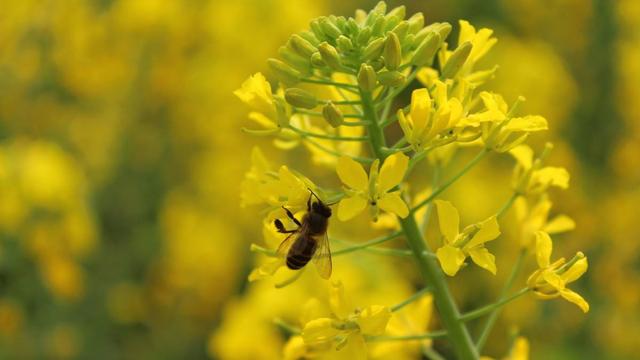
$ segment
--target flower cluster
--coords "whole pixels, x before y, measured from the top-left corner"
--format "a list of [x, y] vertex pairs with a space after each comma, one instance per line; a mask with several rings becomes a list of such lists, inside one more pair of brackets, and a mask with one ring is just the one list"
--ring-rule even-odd
[[[251, 249], [273, 258], [252, 272], [250, 280], [269, 278], [289, 264], [289, 258], [310, 260], [322, 244], [322, 234], [308, 232], [318, 220], [317, 207], [337, 204], [337, 223], [330, 220], [331, 211], [323, 215], [330, 223], [329, 232], [353, 221], [368, 207], [370, 221], [393, 218], [399, 225], [377, 227], [400, 229], [364, 243], [341, 241], [344, 246], [334, 251], [335, 256], [363, 250], [395, 256], [413, 256], [437, 306], [443, 330], [415, 335], [415, 339], [447, 338], [459, 358], [477, 358], [493, 322], [484, 329], [477, 345], [471, 344], [466, 321], [488, 314], [495, 317], [502, 306], [531, 291], [544, 300], [561, 296], [588, 311], [587, 302], [565, 285], [578, 279], [587, 269], [586, 257], [581, 253], [567, 264], [563, 259], [550, 264], [551, 239], [544, 231], [558, 233], [570, 230], [576, 225], [565, 214], [548, 221], [551, 187], [568, 189], [569, 175], [565, 168], [544, 166], [552, 146], [548, 144], [537, 158], [531, 148], [524, 144], [530, 135], [548, 129], [547, 121], [543, 116], [520, 114], [521, 96], [510, 107], [501, 95], [484, 89], [486, 81], [495, 76], [497, 68], [477, 69], [477, 64], [497, 42], [491, 29], [477, 29], [462, 20], [456, 47], [448, 38], [453, 26], [443, 22], [425, 26], [422, 13], [407, 17], [403, 6], [388, 10], [382, 1], [369, 13], [359, 10], [354, 17], [326, 16], [310, 22], [310, 29], [294, 34], [279, 50], [279, 59], [268, 59], [269, 71], [278, 84], [276, 92], [261, 73], [253, 74], [235, 94], [254, 110], [248, 115], [261, 129], [246, 129], [249, 134], [272, 137], [276, 146], [289, 151], [301, 143], [311, 151], [313, 162], [336, 170], [328, 184], [339, 178], [343, 188], [317, 185], [299, 172], [283, 165], [275, 172], [258, 149], [253, 152], [253, 166], [243, 182], [243, 204], [266, 204], [265, 232], [269, 238], [289, 239], [292, 232], [301, 236], [296, 248], [283, 254], [272, 239], [269, 248], [254, 244]], [[342, 284], [331, 285], [328, 311], [308, 309], [299, 332], [295, 330], [284, 352], [292, 358], [324, 354], [349, 348], [345, 353], [367, 354], [367, 343], [384, 339], [388, 323], [394, 323], [394, 307], [375, 305], [356, 310], [347, 304]], [[535, 233], [538, 266], [523, 289], [513, 295], [503, 294], [494, 304], [460, 315], [456, 303], [447, 290], [444, 274], [455, 278], [470, 261], [494, 275], [498, 270], [492, 244], [502, 240], [505, 215], [515, 203], [521, 255], [529, 254]], [[442, 194], [491, 153], [512, 155], [516, 160], [510, 196], [498, 211], [461, 229], [461, 212]], [[440, 179], [454, 153], [461, 149], [479, 148], [477, 155], [458, 172]], [[436, 252], [432, 251], [424, 230], [430, 228], [430, 215], [437, 214], [440, 235]], [[417, 77], [422, 86], [412, 91], [409, 105], [398, 107], [396, 100]], [[405, 237], [408, 248], [389, 248], [376, 246], [394, 238]], [[417, 179], [424, 166], [434, 178], [430, 192]], [[387, 143], [391, 132], [387, 128], [397, 122], [403, 136], [392, 145]], [[527, 354], [528, 343], [518, 340], [511, 354]], [[301, 271], [275, 286], [283, 287], [296, 282]], [[523, 255], [512, 269], [512, 282], [519, 270]], [[313, 242], [307, 250], [301, 250], [307, 240]], [[420, 299], [421, 291], [407, 303]], [[298, 229], [289, 231], [285, 223]]]

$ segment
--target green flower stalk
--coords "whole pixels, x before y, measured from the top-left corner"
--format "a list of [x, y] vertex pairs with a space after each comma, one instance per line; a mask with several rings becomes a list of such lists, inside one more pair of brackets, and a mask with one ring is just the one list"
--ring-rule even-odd
[[[493, 244], [502, 240], [503, 215], [515, 204], [520, 209], [552, 207], [547, 190], [552, 186], [567, 189], [569, 176], [564, 168], [545, 166], [551, 145], [537, 158], [525, 143], [530, 133], [547, 130], [547, 121], [541, 116], [517, 114], [521, 99], [509, 107], [499, 94], [477, 90], [495, 74], [496, 68], [476, 69], [476, 63], [497, 43], [490, 29], [477, 30], [466, 21], [460, 21], [460, 34], [457, 40], [448, 39], [452, 26], [446, 23], [424, 24], [422, 13], [406, 18], [404, 6], [388, 11], [383, 1], [368, 13], [358, 9], [354, 18], [328, 16], [312, 20], [308, 30], [293, 35], [280, 52], [281, 59], [268, 59], [268, 65], [279, 86], [275, 92], [262, 74], [253, 75], [235, 94], [254, 109], [248, 117], [261, 127], [246, 132], [274, 138], [275, 147], [285, 150], [306, 147], [314, 163], [335, 170], [343, 188], [323, 187], [285, 165], [275, 172], [259, 150], [254, 150], [253, 166], [243, 183], [243, 203], [265, 205], [267, 234], [281, 241], [306, 229], [303, 223], [319, 203], [334, 205], [337, 221], [347, 223], [364, 213], [374, 222], [389, 219], [397, 225], [393, 233], [359, 244], [342, 241], [343, 247], [333, 251], [336, 256], [365, 251], [374, 254], [413, 258], [424, 281], [419, 292], [397, 306], [382, 304], [360, 309], [345, 305], [342, 285], [332, 285], [328, 301], [331, 312], [286, 329], [295, 329], [287, 349], [303, 357], [348, 348], [366, 356], [368, 342], [437, 339], [448, 342], [459, 359], [478, 359], [484, 343], [501, 308], [524, 295], [534, 292], [541, 300], [562, 297], [588, 311], [588, 302], [564, 285], [578, 279], [587, 269], [586, 256], [580, 252], [575, 261], [549, 263], [552, 240], [544, 231], [567, 231], [573, 228], [569, 217], [546, 225], [547, 212], [517, 217], [523, 248], [502, 295], [493, 303], [462, 314], [446, 280], [454, 282], [458, 273], [482, 268], [495, 275], [497, 271], [495, 256], [509, 256], [494, 252]], [[516, 159], [512, 195], [490, 216], [460, 228], [460, 212], [453, 203], [440, 198], [450, 187], [492, 153], [502, 157], [507, 152]], [[384, 335], [387, 324], [399, 309], [428, 295], [433, 301], [443, 329], [399, 336]], [[458, 173], [437, 180], [430, 194], [412, 200], [408, 189], [420, 189], [419, 183], [412, 183], [412, 173], [430, 165], [437, 175], [460, 144], [481, 149]], [[290, 249], [283, 245], [272, 249], [254, 244], [251, 249], [271, 259], [253, 270], [250, 281], [267, 278], [283, 268], [294, 269], [287, 258]], [[522, 256], [535, 253], [539, 264], [522, 290], [512, 295], [508, 292], [522, 265]], [[434, 253], [423, 235], [431, 216], [437, 214], [441, 245]], [[404, 137], [394, 145], [389, 146], [387, 127], [397, 121]], [[475, 342], [467, 323], [488, 316], [488, 321]], [[412, 92], [410, 104], [398, 104], [397, 100], [417, 77], [422, 86]], [[312, 233], [315, 244], [306, 260], [328, 250], [319, 234]], [[401, 237], [407, 241], [406, 250], [380, 247], [384, 242]], [[276, 287], [292, 286], [301, 275], [297, 273]], [[430, 347], [424, 353], [437, 358], [437, 349]], [[531, 245], [534, 232], [537, 239], [537, 249]]]

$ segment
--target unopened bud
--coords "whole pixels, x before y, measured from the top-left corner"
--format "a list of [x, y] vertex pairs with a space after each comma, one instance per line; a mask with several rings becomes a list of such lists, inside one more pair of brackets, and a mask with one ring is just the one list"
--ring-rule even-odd
[[401, 73], [397, 71], [384, 71], [377, 74], [379, 79], [380, 83], [386, 86], [393, 87], [397, 87], [403, 85], [407, 78]]
[[358, 35], [357, 39], [357, 43], [362, 46], [363, 46], [368, 43], [368, 42], [371, 37], [371, 29], [367, 27], [367, 28], [362, 29]]
[[424, 27], [424, 17], [422, 13], [416, 13], [408, 19], [408, 23], [409, 27], [408, 32], [411, 34], [415, 34], [419, 31]]
[[377, 76], [375, 71], [372, 66], [366, 64], [362, 64], [358, 73], [358, 84], [361, 89], [365, 91], [372, 91], [375, 89], [377, 81]]
[[321, 68], [326, 66], [326, 64], [323, 60], [321, 55], [319, 52], [315, 52], [311, 57], [310, 60], [311, 64], [315, 67]]
[[323, 60], [326, 64], [335, 69], [341, 69], [342, 67], [339, 54], [336, 48], [329, 44], [324, 42], [319, 45], [318, 49]]
[[406, 21], [402, 21], [392, 29], [392, 32], [396, 34], [397, 35], [399, 39], [404, 39], [408, 32], [409, 28], [408, 22]]
[[387, 35], [383, 52], [383, 55], [387, 69], [392, 70], [397, 69], [400, 65], [402, 59], [400, 42], [397, 35], [393, 32], [389, 32]]
[[329, 37], [335, 39], [341, 35], [342, 35], [342, 33], [338, 27], [328, 18], [325, 17], [320, 20], [320, 26], [323, 32]]
[[386, 15], [388, 18], [394, 16], [398, 17], [401, 21], [402, 20], [405, 18], [406, 14], [406, 7], [403, 5], [402, 5], [395, 8], [388, 12], [388, 14]]
[[330, 100], [322, 109], [322, 113], [324, 118], [327, 122], [329, 124], [334, 128], [336, 128], [344, 123], [344, 117], [342, 113], [339, 108], [334, 105]]
[[277, 79], [287, 85], [293, 85], [299, 82], [300, 76], [300, 72], [299, 72], [280, 60], [271, 58], [266, 61], [273, 74]]
[[373, 25], [371, 29], [372, 29], [372, 34], [375, 36], [379, 36], [383, 35], [386, 23], [386, 20], [384, 16], [380, 16]]
[[344, 53], [351, 51], [353, 49], [353, 45], [350, 39], [344, 35], [340, 35], [336, 40], [337, 46], [340, 51]]
[[317, 50], [311, 43], [300, 36], [296, 34], [293, 34], [290, 39], [291, 45], [294, 50], [303, 57], [310, 58]]
[[458, 47], [451, 55], [444, 66], [442, 72], [442, 77], [447, 79], [455, 77], [466, 61], [470, 53], [472, 48], [472, 44], [468, 41], [458, 46]]
[[312, 94], [305, 90], [298, 88], [288, 88], [285, 92], [285, 100], [293, 106], [302, 108], [307, 109], [312, 109], [316, 107], [318, 103], [317, 98]]
[[411, 60], [411, 63], [417, 66], [422, 66], [431, 64], [440, 44], [440, 36], [435, 32], [430, 32], [416, 50]]
[[366, 48], [364, 49], [362, 59], [364, 61], [371, 60], [380, 57], [383, 51], [384, 47], [385, 40], [382, 38], [377, 38], [368, 44]]

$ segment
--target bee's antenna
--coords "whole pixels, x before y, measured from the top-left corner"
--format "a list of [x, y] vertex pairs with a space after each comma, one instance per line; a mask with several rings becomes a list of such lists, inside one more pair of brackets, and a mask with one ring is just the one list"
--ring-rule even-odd
[[319, 198], [310, 188], [307, 188], [313, 196], [315, 196], [318, 201], [321, 202], [323, 201], [320, 199]]

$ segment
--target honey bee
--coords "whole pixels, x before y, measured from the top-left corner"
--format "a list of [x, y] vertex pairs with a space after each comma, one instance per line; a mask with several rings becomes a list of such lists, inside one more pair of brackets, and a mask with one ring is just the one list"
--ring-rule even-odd
[[[277, 255], [287, 260], [286, 264], [289, 269], [298, 270], [302, 268], [312, 259], [313, 259], [320, 276], [326, 280], [331, 276], [332, 268], [331, 256], [327, 232], [329, 222], [332, 212], [329, 206], [321, 201], [315, 193], [309, 189], [310, 193], [307, 203], [307, 213], [303, 216], [302, 221], [297, 220], [292, 212], [283, 206], [287, 215], [299, 228], [288, 231], [278, 218], [273, 222], [279, 233], [290, 234], [282, 242], [277, 250]], [[311, 201], [314, 196], [317, 201]]]

